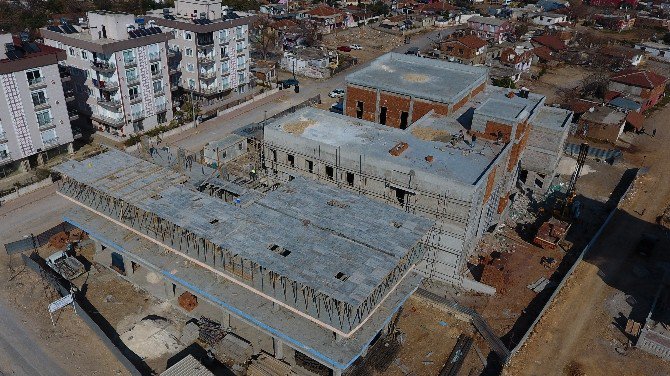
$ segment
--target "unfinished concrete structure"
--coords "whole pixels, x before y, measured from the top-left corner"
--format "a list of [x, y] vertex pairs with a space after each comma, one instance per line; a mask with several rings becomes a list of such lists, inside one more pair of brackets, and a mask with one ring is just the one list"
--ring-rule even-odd
[[645, 351], [670, 361], [670, 328], [670, 273], [661, 282], [659, 289], [647, 318], [641, 330], [636, 346]]
[[65, 220], [87, 232], [97, 243], [96, 259], [104, 265], [112, 266], [129, 280], [161, 298], [176, 300], [185, 290], [197, 297], [198, 305], [190, 314], [195, 317], [204, 314], [222, 323], [237, 338], [251, 346], [256, 354], [264, 352], [295, 366], [321, 371], [326, 367], [338, 375], [366, 352], [371, 343], [387, 328], [394, 314], [420, 283], [421, 277], [413, 268], [424, 254], [423, 238], [432, 225], [432, 221], [345, 191], [299, 178], [264, 195], [254, 190], [230, 203], [218, 198], [223, 187], [216, 187], [218, 179], [193, 179], [197, 174], [179, 164], [183, 173], [116, 151], [111, 151], [81, 162], [69, 161], [55, 168], [62, 176], [59, 193], [82, 206], [66, 214]]
[[535, 153], [544, 153], [546, 160], [552, 160], [539, 173], [552, 166], [551, 177], [568, 131], [569, 111], [549, 109], [543, 105], [546, 97], [528, 92], [486, 86], [487, 69], [389, 53], [361, 70], [347, 77], [346, 112], [350, 117], [313, 109], [305, 109], [276, 120], [265, 127], [263, 160], [269, 176], [280, 181], [288, 181], [297, 176], [305, 176], [336, 185], [438, 221], [428, 243], [430, 247], [420, 268], [426, 276], [459, 285], [473, 286], [473, 281], [463, 278], [466, 262], [481, 235], [502, 220], [514, 191], [521, 160], [534, 124], [561, 134], [546, 146], [540, 130], [535, 137]]

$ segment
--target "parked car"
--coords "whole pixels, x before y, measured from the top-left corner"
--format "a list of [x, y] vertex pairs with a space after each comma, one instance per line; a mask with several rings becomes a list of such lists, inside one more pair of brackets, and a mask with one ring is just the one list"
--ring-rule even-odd
[[343, 89], [334, 89], [329, 93], [329, 97], [334, 98], [344, 97], [345, 92]]
[[338, 49], [337, 50], [345, 52], [349, 52], [353, 49], [351, 47], [347, 46], [340, 46], [336, 48]]
[[343, 114], [343, 102], [339, 101], [336, 103], [332, 104], [330, 108], [330, 112], [336, 113], [339, 114]]
[[361, 46], [357, 44], [353, 44], [349, 46], [352, 50], [361, 50], [363, 49], [362, 46]]
[[280, 83], [278, 83], [281, 88], [288, 88], [292, 86], [299, 86], [299, 81], [296, 79], [292, 78], [281, 81], [278, 82]]
[[419, 48], [417, 47], [410, 47], [405, 53], [405, 54], [410, 55], [415, 55], [419, 56]]

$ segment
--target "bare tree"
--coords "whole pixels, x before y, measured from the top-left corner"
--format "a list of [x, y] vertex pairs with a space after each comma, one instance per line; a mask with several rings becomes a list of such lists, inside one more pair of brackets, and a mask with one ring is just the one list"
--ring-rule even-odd
[[267, 17], [259, 17], [252, 25], [252, 31], [249, 36], [251, 44], [256, 51], [262, 54], [263, 59], [267, 59], [268, 54], [271, 52], [276, 45], [277, 39], [277, 32], [272, 26], [272, 21]]

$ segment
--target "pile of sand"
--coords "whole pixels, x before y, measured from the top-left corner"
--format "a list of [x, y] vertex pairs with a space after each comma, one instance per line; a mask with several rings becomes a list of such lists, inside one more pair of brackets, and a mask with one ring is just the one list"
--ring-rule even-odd
[[431, 128], [419, 127], [413, 127], [411, 133], [416, 137], [423, 140], [428, 141], [432, 141], [449, 142], [451, 139], [451, 134], [444, 130], [435, 129]]
[[429, 77], [427, 75], [421, 74], [411, 73], [410, 73], [403, 75], [402, 78], [407, 81], [418, 83], [424, 83], [428, 81], [429, 81]]
[[167, 354], [171, 354], [179, 352], [183, 347], [176, 338], [180, 335], [177, 329], [167, 320], [162, 318], [153, 317], [143, 319], [129, 330], [121, 335], [120, 338], [127, 347], [137, 355], [143, 359], [155, 359]]
[[315, 124], [316, 124], [316, 121], [312, 120], [301, 120], [295, 122], [289, 123], [284, 125], [284, 130], [289, 133], [294, 134], [300, 135], [304, 132], [306, 128]]

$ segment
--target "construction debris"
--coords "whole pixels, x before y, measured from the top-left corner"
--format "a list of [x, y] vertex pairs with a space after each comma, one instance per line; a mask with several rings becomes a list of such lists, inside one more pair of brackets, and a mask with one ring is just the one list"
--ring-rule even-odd
[[532, 283], [527, 286], [528, 288], [536, 293], [539, 293], [548, 287], [553, 286], [554, 283], [544, 277], [540, 277], [538, 280], [533, 283]]
[[189, 312], [196, 308], [198, 306], [197, 297], [189, 292], [187, 291], [186, 291], [179, 296], [178, 301], [179, 305], [187, 311]]
[[206, 317], [201, 316], [198, 322], [199, 330], [199, 340], [211, 346], [213, 346], [220, 342], [224, 337], [228, 334], [226, 330], [222, 328], [221, 324]]

